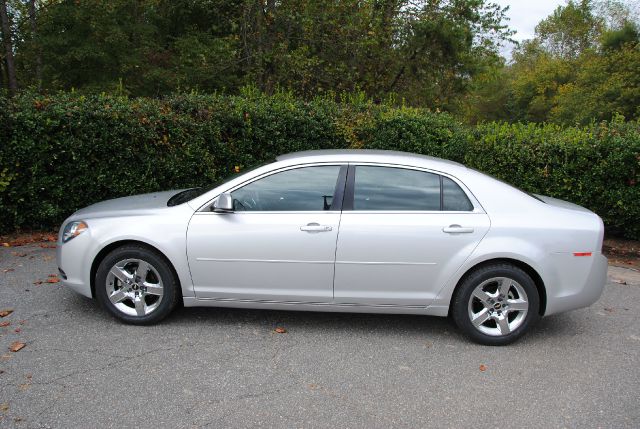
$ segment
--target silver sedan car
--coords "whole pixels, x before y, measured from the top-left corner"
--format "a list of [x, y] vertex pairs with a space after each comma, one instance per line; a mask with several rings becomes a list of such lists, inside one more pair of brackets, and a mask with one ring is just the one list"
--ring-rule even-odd
[[127, 323], [150, 324], [165, 318], [176, 305], [319, 311], [416, 314], [452, 317], [458, 327], [475, 342], [492, 345], [508, 344], [523, 335], [540, 317], [587, 306], [598, 300], [606, 280], [607, 262], [601, 251], [604, 231], [602, 220], [588, 209], [560, 200], [526, 193], [482, 173], [450, 161], [401, 152], [346, 150], [300, 152], [279, 157], [275, 162], [247, 171], [211, 188], [153, 193], [104, 201], [79, 210], [65, 221], [59, 234], [57, 260], [64, 285], [88, 297], [96, 298], [109, 312]]

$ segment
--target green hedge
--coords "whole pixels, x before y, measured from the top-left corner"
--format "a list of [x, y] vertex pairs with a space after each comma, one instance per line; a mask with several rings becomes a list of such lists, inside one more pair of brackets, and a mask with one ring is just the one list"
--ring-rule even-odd
[[391, 149], [428, 154], [462, 162], [499, 177], [527, 190], [570, 200], [594, 210], [604, 218], [606, 223], [627, 237], [640, 238], [640, 196], [636, 183], [640, 169], [640, 127], [638, 123], [615, 122], [583, 128], [561, 128], [550, 125], [527, 125], [487, 124], [472, 128], [462, 125], [449, 115], [422, 110], [374, 105], [356, 98], [339, 103], [323, 99], [304, 102], [282, 94], [270, 97], [246, 92], [243, 96], [202, 95], [182, 95], [160, 100], [66, 94], [47, 96], [25, 94], [10, 101], [0, 96], [0, 230], [55, 227], [74, 210], [103, 199], [151, 191], [204, 185], [227, 175], [238, 166], [242, 169], [284, 153], [301, 150], [345, 147]]
[[609, 123], [602, 123], [580, 128], [570, 127], [563, 128], [553, 124], [516, 124], [494, 123], [481, 125], [476, 128], [465, 158], [468, 165], [512, 183], [525, 190], [570, 201], [588, 208], [600, 215], [611, 233], [631, 238], [640, 239], [640, 147], [640, 122], [625, 123], [619, 118]]

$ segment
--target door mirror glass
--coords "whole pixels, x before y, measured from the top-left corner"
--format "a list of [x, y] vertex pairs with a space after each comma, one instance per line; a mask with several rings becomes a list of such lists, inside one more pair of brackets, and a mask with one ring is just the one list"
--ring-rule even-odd
[[233, 200], [230, 193], [223, 193], [217, 199], [213, 206], [213, 211], [216, 212], [226, 213], [234, 211], [233, 204]]

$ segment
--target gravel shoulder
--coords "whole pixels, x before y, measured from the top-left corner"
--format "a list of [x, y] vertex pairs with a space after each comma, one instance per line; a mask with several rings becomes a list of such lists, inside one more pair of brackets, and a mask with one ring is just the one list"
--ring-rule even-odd
[[[0, 249], [0, 310], [11, 308], [14, 312], [0, 320], [11, 324], [0, 328], [0, 427], [36, 428], [125, 427], [345, 427], [349, 428], [510, 426], [515, 427], [640, 427], [640, 316], [640, 271], [610, 266], [608, 283], [601, 299], [591, 307], [543, 319], [531, 333], [512, 346], [497, 348], [479, 346], [464, 339], [447, 319], [417, 316], [344, 314], [222, 309], [180, 309], [165, 322], [155, 326], [138, 327], [121, 324], [101, 309], [98, 304], [46, 280], [56, 272], [55, 249], [34, 244]], [[16, 340], [26, 345], [16, 353], [8, 350]], [[275, 333], [276, 326], [285, 328], [287, 333]]]

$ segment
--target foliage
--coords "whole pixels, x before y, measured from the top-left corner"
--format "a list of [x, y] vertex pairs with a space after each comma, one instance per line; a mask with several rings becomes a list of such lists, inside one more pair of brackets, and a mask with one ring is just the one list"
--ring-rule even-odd
[[530, 191], [566, 199], [588, 207], [603, 217], [608, 226], [631, 238], [640, 238], [640, 187], [640, 124], [619, 119], [583, 127], [563, 127], [551, 125], [491, 123], [472, 128], [462, 124], [448, 114], [413, 108], [370, 103], [364, 94], [342, 95], [339, 103], [331, 96], [304, 101], [282, 91], [267, 97], [255, 88], [246, 88], [240, 96], [216, 95], [178, 95], [159, 100], [101, 95], [62, 94], [46, 96], [25, 93], [11, 100], [0, 98], [0, 229], [54, 227], [76, 209], [104, 199], [139, 193], [206, 185], [229, 175], [238, 167], [242, 170], [283, 153], [302, 150], [334, 148], [367, 148], [400, 150], [426, 154], [466, 163]]
[[640, 33], [637, 18], [624, 4], [614, 1], [599, 4], [589, 0], [572, 1], [566, 5], [558, 7], [554, 13], [537, 25], [535, 38], [524, 42], [513, 54], [512, 63], [502, 67], [488, 68], [475, 76], [471, 91], [466, 97], [465, 113], [470, 122], [493, 120], [552, 122], [571, 125], [576, 124], [586, 125], [593, 121], [610, 120], [617, 115], [622, 115], [628, 120], [640, 119]]
[[602, 217], [609, 231], [635, 239], [640, 238], [640, 225], [637, 221], [640, 213], [640, 122], [625, 122], [620, 116], [611, 121], [582, 127], [563, 127], [553, 124], [517, 124], [493, 123], [480, 125], [476, 129], [465, 158], [467, 164], [514, 184], [527, 191], [555, 197], [573, 202], [593, 210]]
[[[105, 1], [71, 0], [39, 2], [36, 26], [29, 25], [30, 16], [22, 0], [6, 0], [10, 4], [17, 30], [15, 36], [18, 80], [23, 87], [39, 87], [43, 90], [75, 90], [86, 94], [103, 92], [142, 96], [160, 96], [175, 92], [213, 93], [222, 91], [236, 95], [244, 85], [254, 85], [270, 95], [283, 88], [307, 99], [330, 92], [363, 91], [371, 98], [383, 100], [392, 92], [409, 104], [456, 110], [470, 79], [484, 63], [497, 57], [500, 45], [513, 34], [505, 24], [504, 10], [487, 0], [321, 0], [298, 0], [281, 2], [273, 0], [114, 0]], [[35, 71], [39, 60], [42, 64], [42, 78], [39, 83]]]
[[557, 57], [566, 58], [575, 58], [595, 45], [603, 24], [602, 19], [593, 13], [593, 0], [577, 0], [568, 2], [566, 6], [560, 6], [548, 17], [540, 22], [536, 27], [536, 36], [545, 47], [546, 51]]
[[[267, 94], [285, 91], [308, 101], [320, 97], [337, 97], [346, 92], [363, 93], [373, 101], [447, 111], [471, 123], [496, 120], [585, 125], [622, 115], [628, 120], [640, 119], [640, 85], [638, 81], [640, 57], [640, 15], [637, 0], [569, 0], [536, 25], [536, 36], [519, 44], [508, 61], [499, 54], [515, 32], [508, 27], [507, 11], [490, 0], [111, 0], [0, 0], [7, 7], [9, 23], [1, 38], [6, 48], [0, 50], [0, 85], [15, 94], [15, 85], [45, 94], [61, 90], [90, 94], [105, 93], [135, 97], [164, 97], [172, 93], [237, 94], [250, 85]], [[14, 62], [4, 52], [13, 52]]]

